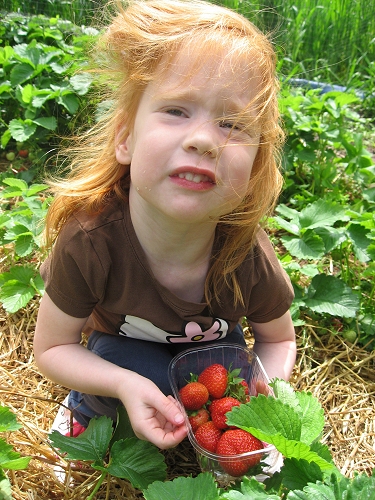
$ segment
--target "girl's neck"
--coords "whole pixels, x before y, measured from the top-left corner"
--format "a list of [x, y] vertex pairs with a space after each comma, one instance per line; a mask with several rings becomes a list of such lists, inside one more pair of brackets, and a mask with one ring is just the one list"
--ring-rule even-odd
[[156, 212], [149, 213], [144, 211], [140, 212], [130, 204], [130, 213], [135, 232], [145, 254], [153, 274], [160, 283], [181, 298], [193, 302], [202, 302], [204, 293], [204, 285], [209, 266], [215, 234], [216, 224], [212, 222], [199, 224], [185, 224], [165, 218]]

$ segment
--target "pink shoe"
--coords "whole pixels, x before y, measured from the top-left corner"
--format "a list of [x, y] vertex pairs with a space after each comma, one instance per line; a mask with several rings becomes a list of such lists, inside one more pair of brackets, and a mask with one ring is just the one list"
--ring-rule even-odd
[[[60, 407], [52, 425], [51, 430], [52, 432], [54, 430], [68, 437], [76, 437], [83, 433], [87, 429], [83, 426], [73, 418], [71, 412], [68, 408], [68, 396], [67, 396]], [[66, 470], [62, 467], [57, 465], [53, 467], [54, 473], [58, 480], [62, 483], [68, 482], [71, 487], [74, 481], [69, 477], [68, 480]], [[77, 460], [76, 465], [80, 465]]]
[[56, 416], [52, 426], [51, 431], [55, 430], [64, 435], [70, 437], [68, 436], [76, 437], [84, 432], [87, 429], [72, 417], [71, 412], [68, 408], [68, 395], [63, 402]]

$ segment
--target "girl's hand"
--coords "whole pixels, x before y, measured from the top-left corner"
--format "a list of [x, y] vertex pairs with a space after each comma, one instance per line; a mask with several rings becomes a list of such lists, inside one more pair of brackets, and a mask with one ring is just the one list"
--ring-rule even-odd
[[165, 449], [174, 447], [182, 441], [187, 435], [187, 429], [183, 415], [174, 398], [171, 396], [166, 397], [151, 380], [138, 376], [139, 380], [137, 384], [135, 393], [131, 395], [127, 393], [120, 398], [124, 404], [134, 431], [138, 438], [149, 441], [160, 448]]

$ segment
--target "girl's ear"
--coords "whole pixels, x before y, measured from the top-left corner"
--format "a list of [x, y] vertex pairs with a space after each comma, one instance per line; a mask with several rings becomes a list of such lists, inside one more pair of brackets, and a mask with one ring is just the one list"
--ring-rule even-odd
[[132, 156], [131, 147], [131, 134], [125, 132], [124, 128], [121, 128], [116, 135], [116, 147], [115, 145], [116, 158], [118, 162], [123, 165], [130, 165]]

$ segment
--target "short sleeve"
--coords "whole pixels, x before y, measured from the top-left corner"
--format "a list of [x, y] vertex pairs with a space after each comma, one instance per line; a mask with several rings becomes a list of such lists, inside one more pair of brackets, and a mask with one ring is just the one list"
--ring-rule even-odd
[[293, 287], [287, 274], [282, 267], [276, 255], [272, 245], [268, 237], [262, 229], [258, 234], [258, 243], [255, 248], [252, 259], [253, 271], [253, 279], [251, 285], [251, 290], [248, 303], [248, 309], [246, 315], [249, 320], [258, 323], [265, 323], [280, 317], [288, 311], [292, 303], [294, 296]]
[[101, 298], [105, 289], [106, 278], [104, 269], [88, 233], [82, 228], [77, 220], [73, 218], [62, 230], [48, 258], [41, 267], [41, 274], [45, 284], [45, 288], [52, 301], [64, 312], [74, 317], [84, 318], [89, 316]]

